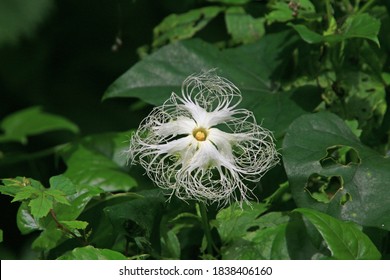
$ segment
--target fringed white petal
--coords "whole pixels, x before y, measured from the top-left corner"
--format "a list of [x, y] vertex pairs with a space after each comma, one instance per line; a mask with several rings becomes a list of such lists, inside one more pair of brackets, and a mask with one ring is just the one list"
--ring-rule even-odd
[[[271, 132], [258, 125], [252, 113], [244, 109], [235, 109], [241, 100], [240, 90], [229, 81], [210, 72], [206, 72], [199, 75], [190, 76], [183, 82], [182, 97], [173, 94], [162, 106], [156, 107], [142, 123], [131, 139], [128, 156], [132, 162], [137, 161], [144, 167], [148, 175], [160, 188], [168, 190], [181, 199], [193, 199], [207, 203], [213, 203], [226, 204], [232, 201], [242, 202], [247, 200], [251, 193], [248, 183], [259, 181], [263, 174], [278, 162], [278, 156]], [[200, 131], [200, 137], [195, 133]]]

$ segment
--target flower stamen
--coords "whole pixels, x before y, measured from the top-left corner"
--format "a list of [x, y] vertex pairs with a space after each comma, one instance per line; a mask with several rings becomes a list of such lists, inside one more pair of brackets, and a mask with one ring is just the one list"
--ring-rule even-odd
[[194, 136], [196, 140], [201, 141], [205, 141], [207, 137], [207, 133], [206, 129], [202, 128], [197, 128], [193, 130], [193, 136]]

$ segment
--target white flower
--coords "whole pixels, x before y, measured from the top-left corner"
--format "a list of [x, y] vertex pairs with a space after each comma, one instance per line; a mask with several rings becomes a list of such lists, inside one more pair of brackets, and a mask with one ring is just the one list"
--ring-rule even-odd
[[215, 202], [225, 204], [234, 200], [240, 202], [247, 201], [251, 190], [246, 185], [251, 182], [258, 182], [265, 172], [275, 165], [278, 161], [278, 156], [271, 132], [258, 125], [252, 113], [245, 109], [236, 109], [237, 105], [241, 102], [241, 94], [238, 88], [229, 81], [216, 75], [211, 71], [189, 76], [183, 83], [181, 97], [173, 93], [169, 99], [162, 105], [154, 108], [147, 118], [145, 118], [131, 139], [128, 155], [131, 162], [138, 161], [145, 169], [148, 175], [160, 188], [168, 190], [183, 200], [192, 199], [209, 203]]

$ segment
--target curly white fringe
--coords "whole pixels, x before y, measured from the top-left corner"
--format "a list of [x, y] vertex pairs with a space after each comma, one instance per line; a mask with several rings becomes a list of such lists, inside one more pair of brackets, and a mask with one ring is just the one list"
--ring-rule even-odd
[[233, 201], [239, 202], [248, 201], [252, 190], [246, 186], [250, 182], [258, 182], [263, 175], [279, 161], [273, 138], [272, 133], [258, 125], [252, 113], [245, 109], [236, 109], [242, 98], [239, 89], [229, 81], [216, 75], [211, 70], [197, 75], [189, 76], [183, 83], [181, 97], [173, 93], [169, 99], [162, 105], [154, 108], [148, 117], [144, 119], [130, 141], [130, 146], [127, 152], [129, 160], [133, 163], [138, 162], [144, 167], [148, 176], [159, 187], [166, 190], [184, 200], [192, 199], [206, 203], [212, 203], [227, 204]]

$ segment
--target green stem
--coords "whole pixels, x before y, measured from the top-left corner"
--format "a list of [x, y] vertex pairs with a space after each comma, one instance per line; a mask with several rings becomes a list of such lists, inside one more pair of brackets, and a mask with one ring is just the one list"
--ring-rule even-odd
[[367, 10], [374, 4], [375, 0], [368, 0], [357, 13], [358, 14], [364, 13]]
[[57, 217], [53, 209], [50, 209], [50, 213], [52, 217], [55, 222], [57, 227], [65, 233], [70, 235], [74, 238], [80, 241], [83, 246], [88, 245], [88, 244], [86, 240], [82, 238], [77, 236], [77, 235], [72, 232], [58, 221]]
[[332, 7], [330, 1], [331, 0], [325, 0], [326, 10], [327, 17], [328, 23], [328, 29], [332, 28], [331, 27], [332, 11]]
[[200, 207], [200, 211], [202, 222], [203, 227], [207, 242], [207, 253], [211, 255], [213, 254], [213, 241], [211, 233], [211, 230], [209, 222], [207, 213], [207, 209], [204, 203], [200, 201], [199, 205]]

